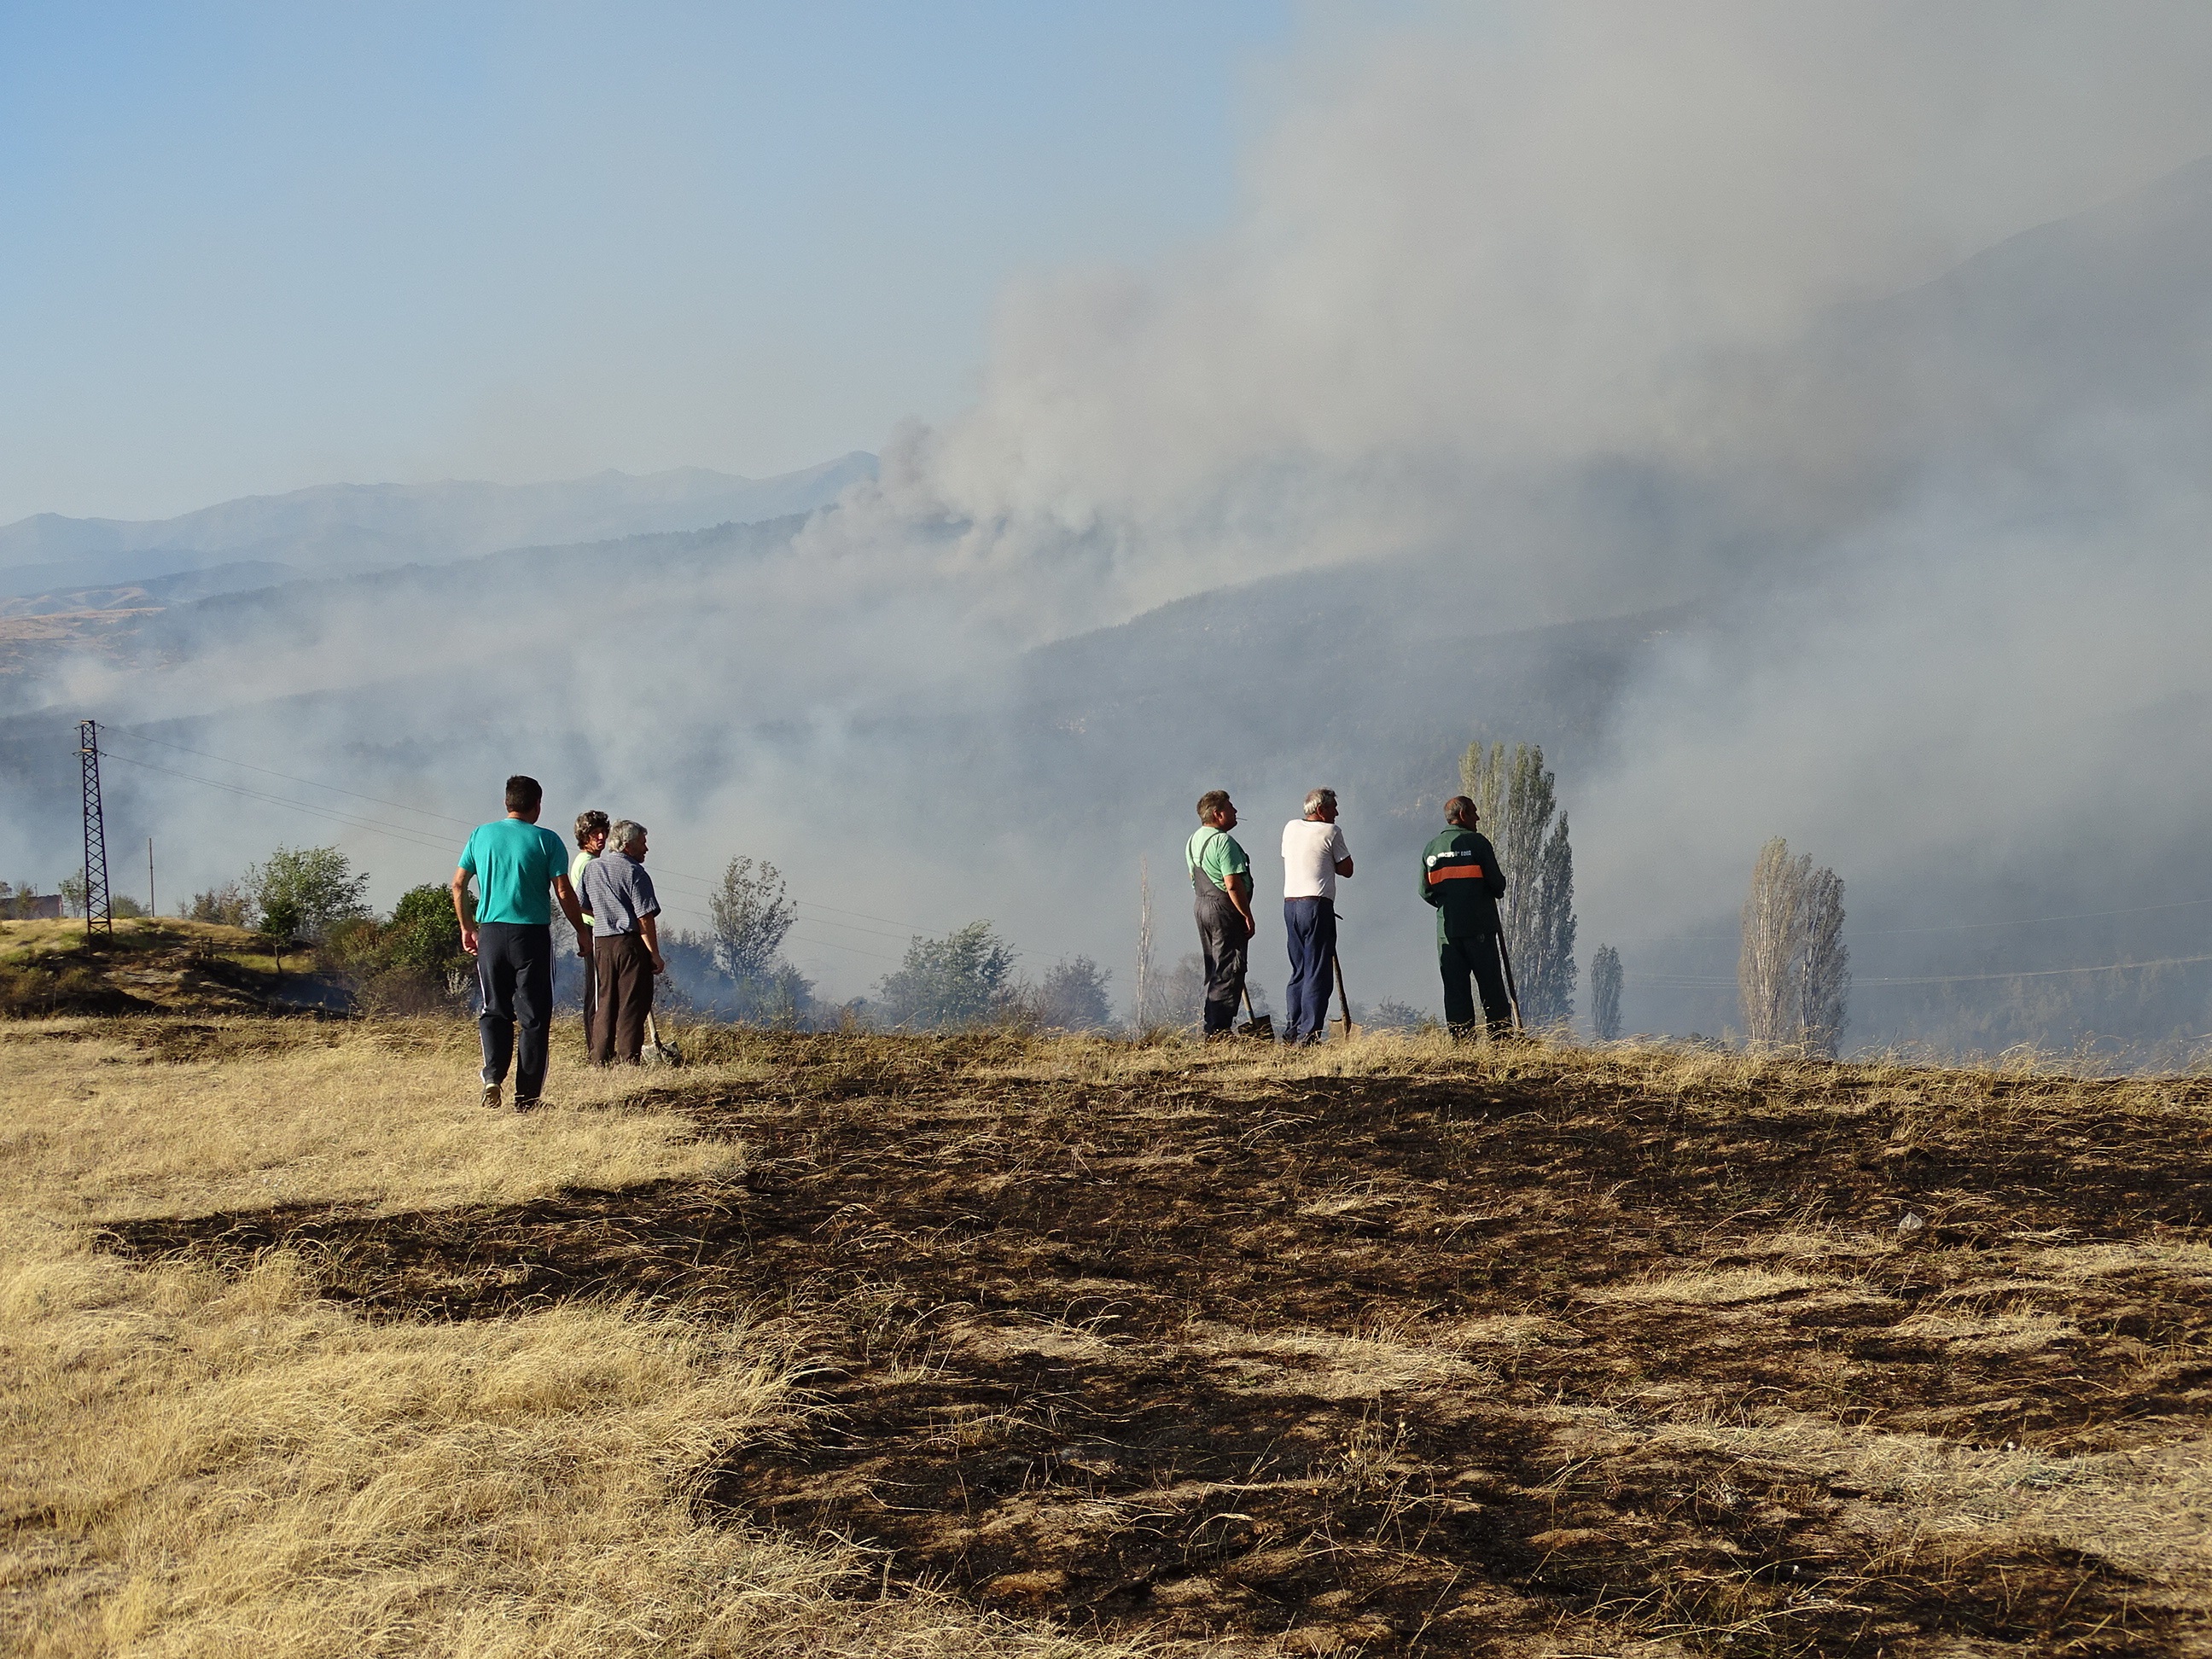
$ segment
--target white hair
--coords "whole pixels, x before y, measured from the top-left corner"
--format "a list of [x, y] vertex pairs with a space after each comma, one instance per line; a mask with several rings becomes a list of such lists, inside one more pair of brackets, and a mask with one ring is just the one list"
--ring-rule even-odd
[[1336, 791], [1328, 788], [1316, 788], [1309, 792], [1304, 800], [1304, 813], [1310, 817], [1325, 806], [1334, 806], [1337, 803]]
[[617, 850], [623, 850], [647, 835], [647, 828], [637, 822], [625, 818], [615, 823], [609, 833], [608, 845]]

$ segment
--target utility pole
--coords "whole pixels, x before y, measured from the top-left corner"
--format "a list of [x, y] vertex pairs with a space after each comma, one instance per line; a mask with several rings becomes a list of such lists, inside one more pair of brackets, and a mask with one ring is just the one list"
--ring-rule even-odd
[[155, 848], [154, 838], [149, 836], [148, 842], [149, 885], [149, 897], [148, 914], [150, 918], [159, 915], [155, 896]]
[[112, 938], [112, 917], [108, 881], [95, 721], [89, 720], [80, 722], [80, 749], [82, 762], [84, 864], [84, 897], [88, 944], [91, 941], [96, 930]]

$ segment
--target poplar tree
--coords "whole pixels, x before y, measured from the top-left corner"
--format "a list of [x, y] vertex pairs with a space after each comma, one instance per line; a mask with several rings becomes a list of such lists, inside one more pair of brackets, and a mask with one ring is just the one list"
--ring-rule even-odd
[[1499, 908], [1524, 1022], [1533, 1028], [1563, 1024], [1572, 1017], [1577, 979], [1572, 860], [1566, 814], [1558, 810], [1554, 775], [1545, 768], [1540, 744], [1471, 744], [1460, 762], [1463, 792], [1476, 803], [1481, 830], [1493, 843], [1508, 886]]
[[1800, 988], [1800, 1022], [1802, 1039], [1809, 1052], [1827, 1058], [1834, 1058], [1846, 1020], [1849, 984], [1848, 951], [1841, 940], [1843, 882], [1832, 869], [1811, 871], [1800, 898], [1804, 914], [1805, 947]]
[[1614, 947], [1606, 945], [1599, 946], [1592, 960], [1590, 982], [1594, 1034], [1598, 1040], [1608, 1042], [1618, 1039], [1621, 1033], [1620, 1000], [1623, 976], [1620, 958]]
[[1810, 1054], [1832, 1058], [1845, 1022], [1849, 984], [1848, 952], [1841, 939], [1843, 882], [1831, 868], [1814, 869], [1810, 854], [1791, 858], [1786, 841], [1778, 836], [1761, 847], [1741, 914], [1742, 941], [1739, 963], [1740, 1000], [1747, 1039], [1753, 1047], [1801, 1046]]

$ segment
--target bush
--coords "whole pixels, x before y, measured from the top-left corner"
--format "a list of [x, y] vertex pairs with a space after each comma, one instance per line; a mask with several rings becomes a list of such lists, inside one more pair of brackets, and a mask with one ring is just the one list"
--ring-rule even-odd
[[913, 939], [900, 969], [880, 981], [879, 991], [887, 1018], [892, 1024], [921, 1028], [954, 1027], [989, 1023], [1009, 1013], [1016, 988], [1010, 983], [1016, 957], [988, 921], [978, 921], [939, 939]]
[[1047, 1029], [1079, 1032], [1103, 1030], [1111, 1024], [1111, 1010], [1107, 988], [1112, 975], [1085, 956], [1079, 956], [1058, 963], [1047, 972], [1033, 999], [1036, 1023]]
[[186, 919], [197, 921], [242, 928], [252, 926], [252, 902], [235, 882], [195, 894], [185, 911]]
[[392, 1015], [448, 1011], [457, 1000], [456, 977], [465, 983], [470, 960], [461, 948], [460, 927], [447, 887], [425, 884], [409, 890], [398, 901], [389, 921], [381, 924], [364, 914], [335, 921], [325, 930], [316, 951], [319, 968], [349, 980], [357, 1005], [366, 1012]]
[[58, 968], [40, 962], [23, 965], [0, 965], [0, 1018], [40, 1018], [73, 1014], [117, 1014], [141, 1009], [143, 1003], [106, 982], [88, 966], [72, 964]]
[[663, 932], [659, 944], [669, 970], [662, 983], [680, 992], [690, 1010], [703, 1017], [743, 1024], [780, 1030], [812, 1030], [820, 1012], [813, 996], [813, 983], [787, 960], [777, 957], [765, 971], [741, 979], [726, 973], [720, 964], [722, 958], [716, 937], [678, 929]]
[[1416, 1031], [1434, 1029], [1437, 1022], [1425, 1012], [1401, 1000], [1387, 998], [1376, 1002], [1359, 1023], [1376, 1030]]
[[427, 884], [410, 890], [398, 899], [385, 932], [386, 957], [393, 967], [434, 972], [442, 977], [458, 965], [465, 965], [459, 921], [453, 908], [450, 888]]

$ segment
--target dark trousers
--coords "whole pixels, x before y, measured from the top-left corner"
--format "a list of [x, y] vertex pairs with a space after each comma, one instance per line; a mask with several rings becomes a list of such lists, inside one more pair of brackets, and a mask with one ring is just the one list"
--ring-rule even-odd
[[1209, 1036], [1232, 1030], [1247, 973], [1249, 934], [1241, 916], [1226, 896], [1202, 872], [1194, 872], [1194, 909], [1206, 973], [1203, 1022], [1205, 1033]]
[[640, 1059], [646, 1020], [652, 1006], [654, 982], [650, 954], [641, 934], [629, 933], [593, 938], [592, 962], [599, 997], [590, 1036], [592, 1063], [605, 1066], [618, 1057], [633, 1065]]
[[542, 1091], [548, 1065], [553, 960], [550, 926], [486, 922], [479, 925], [477, 957], [481, 1000], [479, 1030], [483, 1063], [482, 1079], [487, 1085], [504, 1082], [511, 1060], [514, 1061], [516, 1101], [536, 1101]]
[[1336, 946], [1337, 921], [1331, 900], [1324, 897], [1296, 897], [1284, 900], [1284, 914], [1291, 972], [1285, 1039], [1291, 1042], [1322, 1036], [1327, 1025]]
[[1492, 1036], [1509, 1035], [1513, 1029], [1512, 1011], [1503, 970], [1498, 935], [1486, 934], [1466, 939], [1438, 940], [1438, 962], [1442, 977], [1446, 1023], [1455, 1037], [1471, 1036], [1475, 1026], [1474, 1000], [1470, 990], [1470, 974], [1480, 997]]
[[590, 1052], [592, 1038], [592, 1022], [597, 1002], [598, 973], [596, 961], [588, 957], [584, 962], [585, 971], [581, 993], [583, 1031], [587, 1055]]

